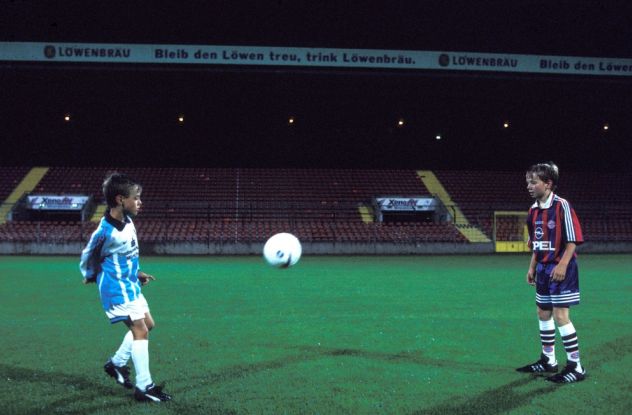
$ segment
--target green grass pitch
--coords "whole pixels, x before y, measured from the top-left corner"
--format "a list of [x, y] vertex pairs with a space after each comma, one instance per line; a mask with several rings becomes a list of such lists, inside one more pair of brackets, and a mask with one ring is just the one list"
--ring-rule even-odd
[[[539, 341], [533, 289], [524, 282], [529, 255], [360, 257], [304, 257], [296, 267], [283, 270], [270, 268], [257, 257], [141, 257], [142, 268], [158, 279], [144, 290], [157, 324], [150, 336], [150, 364], [153, 378], [175, 397], [172, 402], [155, 405], [135, 403], [130, 394], [102, 372], [102, 365], [121, 343], [124, 325], [110, 325], [100, 307], [95, 285], [82, 286], [76, 257], [0, 257], [0, 412], [4, 414], [319, 414], [632, 414], [632, 255], [580, 255], [581, 305], [572, 309], [571, 317], [578, 330], [582, 360], [589, 374], [583, 383], [559, 386], [513, 370], [539, 357]], [[558, 336], [557, 353], [562, 366], [566, 358]]]

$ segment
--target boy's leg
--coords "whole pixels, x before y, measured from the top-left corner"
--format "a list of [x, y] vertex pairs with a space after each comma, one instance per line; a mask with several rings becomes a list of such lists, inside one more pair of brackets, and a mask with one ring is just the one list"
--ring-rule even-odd
[[580, 362], [578, 340], [575, 328], [569, 317], [569, 307], [556, 307], [554, 310], [554, 315], [567, 355], [567, 364], [565, 369], [560, 373], [546, 379], [556, 383], [570, 383], [584, 380], [586, 373]]
[[129, 368], [126, 364], [131, 356], [133, 337], [131, 330], [128, 330], [119, 348], [112, 358], [104, 365], [104, 370], [108, 375], [112, 377], [120, 384], [127, 388], [133, 388], [133, 385], [129, 378]]
[[555, 322], [552, 316], [551, 310], [544, 310], [538, 309], [540, 336], [542, 348], [542, 355], [546, 356], [550, 365], [556, 366], [557, 362], [555, 354]]
[[553, 305], [549, 290], [550, 278], [550, 274], [552, 267], [548, 267], [542, 264], [538, 264], [536, 268], [536, 297], [537, 313], [539, 321], [540, 337], [542, 349], [541, 355], [539, 360], [531, 364], [516, 369], [517, 371], [525, 373], [554, 373], [558, 371], [558, 366], [555, 357], [554, 343], [555, 341], [555, 324], [552, 315]]
[[150, 331], [155, 327], [155, 323], [151, 314], [148, 310], [145, 314], [145, 318], [144, 318], [148, 331]]
[[149, 331], [154, 325], [153, 319], [149, 313], [145, 313], [145, 318], [132, 322], [132, 330], [134, 337], [132, 348], [132, 357], [136, 371], [136, 381], [135, 398], [140, 401], [149, 401], [158, 402], [172, 400], [171, 396], [163, 392], [162, 387], [157, 386], [153, 383], [149, 369], [148, 338]]
[[133, 337], [131, 352], [131, 356], [134, 363], [136, 374], [136, 387], [144, 391], [148, 385], [151, 385], [152, 381], [149, 369], [148, 336], [148, 329], [144, 318], [132, 321], [130, 327]]
[[581, 371], [581, 365], [580, 365], [578, 340], [575, 328], [569, 317], [569, 308], [555, 308], [554, 311], [555, 316], [558, 323], [558, 329], [562, 338], [567, 355], [567, 362], [573, 362], [577, 363], [580, 371]]
[[578, 267], [576, 261], [572, 260], [567, 266], [565, 278], [561, 281], [551, 284], [551, 295], [553, 302], [553, 314], [567, 354], [567, 364], [564, 370], [558, 374], [547, 378], [547, 380], [558, 383], [570, 383], [584, 380], [586, 373], [580, 362], [579, 355], [579, 348], [577, 334], [573, 324], [570, 319], [570, 311], [569, 307], [579, 304], [580, 300], [579, 279]]
[[552, 311], [549, 309], [543, 308], [538, 304], [537, 312], [539, 321], [540, 335], [542, 350], [541, 355], [539, 360], [535, 362], [516, 369], [516, 371], [526, 373], [553, 373], [557, 372], [558, 368], [557, 362], [555, 356], [554, 346], [555, 338], [555, 324], [552, 315]]
[[125, 366], [128, 362], [131, 356], [131, 352], [133, 339], [133, 335], [131, 331], [132, 330], [128, 330], [118, 350], [111, 359], [112, 363], [116, 366]]
[[[140, 295], [136, 300], [125, 304], [115, 306], [105, 312], [112, 323], [123, 322], [128, 326], [129, 332], [124, 339], [123, 343], [114, 358], [120, 363], [126, 359], [127, 349], [134, 363], [136, 374], [136, 385], [135, 398], [142, 401], [166, 401], [172, 398], [168, 395], [162, 392], [161, 388], [154, 385], [151, 376], [149, 369], [148, 334], [155, 324], [144, 296]], [[104, 368], [106, 372], [118, 380], [118, 372], [124, 367], [116, 367], [110, 359]], [[130, 385], [126, 387], [133, 387], [130, 381]]]

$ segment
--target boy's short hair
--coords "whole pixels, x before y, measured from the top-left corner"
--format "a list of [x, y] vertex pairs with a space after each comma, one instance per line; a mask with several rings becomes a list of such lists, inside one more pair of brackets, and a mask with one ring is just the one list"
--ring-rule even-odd
[[123, 173], [113, 172], [107, 176], [103, 183], [103, 192], [106, 202], [109, 207], [117, 207], [116, 196], [121, 195], [125, 197], [129, 196], [132, 189], [136, 187], [140, 190], [142, 190], [142, 186], [135, 180], [129, 176]]
[[534, 174], [542, 180], [542, 181], [547, 182], [552, 181], [552, 188], [554, 191], [556, 187], [559, 180], [559, 169], [556, 164], [551, 161], [544, 163], [540, 163], [532, 165], [527, 171], [528, 175]]

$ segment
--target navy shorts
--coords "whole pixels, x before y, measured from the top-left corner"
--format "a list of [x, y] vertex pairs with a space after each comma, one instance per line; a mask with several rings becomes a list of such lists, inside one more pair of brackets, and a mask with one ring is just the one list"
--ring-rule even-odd
[[536, 267], [536, 304], [542, 309], [547, 309], [566, 307], [579, 304], [580, 300], [578, 266], [574, 259], [569, 262], [566, 273], [566, 277], [563, 281], [557, 282], [551, 280], [551, 273], [553, 269], [557, 264], [542, 264], [538, 263]]

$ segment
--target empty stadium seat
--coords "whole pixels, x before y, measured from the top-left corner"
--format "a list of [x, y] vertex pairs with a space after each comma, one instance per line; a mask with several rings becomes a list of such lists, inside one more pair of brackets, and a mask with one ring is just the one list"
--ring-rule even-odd
[[[420, 242], [467, 242], [452, 223], [363, 223], [358, 206], [369, 206], [376, 196], [412, 196], [429, 195], [429, 191], [418, 178], [415, 170], [339, 169], [248, 169], [224, 168], [52, 167], [35, 188], [37, 193], [90, 195], [103, 204], [101, 185], [107, 173], [116, 170], [127, 173], [143, 184], [143, 209], [135, 221], [141, 241], [149, 242], [262, 242], [276, 232], [293, 232], [303, 241], [415, 243]], [[471, 224], [491, 236], [493, 229], [493, 214], [495, 210], [511, 210], [526, 211], [530, 203], [522, 172], [436, 171], [437, 176]], [[587, 185], [583, 175], [568, 173], [564, 182], [573, 183], [559, 190], [573, 202], [582, 222], [587, 240], [632, 240], [630, 203], [606, 203], [608, 215], [604, 215], [604, 203], [599, 197], [602, 183], [606, 182], [627, 201], [632, 201], [632, 193], [627, 190], [630, 176], [596, 175]], [[0, 226], [0, 240], [39, 241], [86, 241], [97, 224], [48, 222], [11, 222]], [[1, 168], [0, 194], [8, 194], [30, 168]], [[500, 220], [497, 224], [498, 237], [513, 238], [522, 232], [519, 222]], [[489, 183], [482, 192], [480, 183]]]

